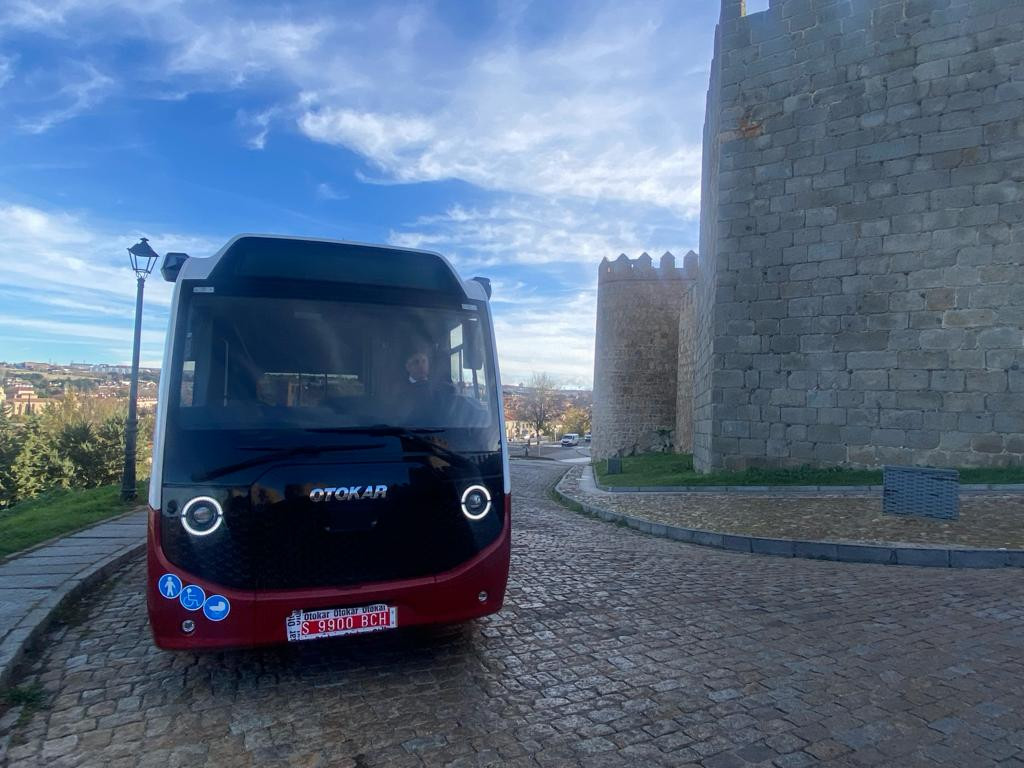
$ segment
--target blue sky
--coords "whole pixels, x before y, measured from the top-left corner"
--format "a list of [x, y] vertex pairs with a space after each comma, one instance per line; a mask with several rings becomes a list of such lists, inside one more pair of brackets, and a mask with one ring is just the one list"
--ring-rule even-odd
[[[542, 370], [566, 384], [589, 386], [592, 376], [597, 266], [603, 256], [697, 249], [700, 138], [718, 0], [487, 2], [366, 2], [219, 3], [170, 0], [7, 0], [0, 5], [0, 324], [0, 360], [128, 361], [135, 287], [124, 249], [145, 234], [160, 254], [174, 249], [205, 257], [239, 231], [331, 237], [435, 249], [450, 257], [464, 275], [491, 276], [504, 381], [512, 384]], [[144, 320], [143, 362], [157, 365], [167, 320], [169, 286], [151, 277]]]

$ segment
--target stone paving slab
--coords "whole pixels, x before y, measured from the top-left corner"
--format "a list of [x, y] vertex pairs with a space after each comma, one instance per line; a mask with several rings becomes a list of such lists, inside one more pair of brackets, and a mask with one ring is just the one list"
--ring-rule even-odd
[[821, 541], [847, 544], [940, 546], [949, 549], [1024, 549], [1024, 495], [995, 493], [962, 495], [959, 520], [940, 520], [882, 515], [882, 494], [850, 496], [823, 491], [812, 496], [767, 496], [702, 493], [642, 493], [604, 492], [595, 484], [591, 467], [570, 469], [559, 487], [574, 501], [607, 510], [614, 514], [682, 528], [758, 538]]
[[65, 602], [121, 565], [145, 545], [147, 515], [145, 508], [139, 508], [127, 515], [108, 521], [13, 557], [0, 564], [0, 688], [7, 684], [26, 648], [46, 627], [54, 611]]

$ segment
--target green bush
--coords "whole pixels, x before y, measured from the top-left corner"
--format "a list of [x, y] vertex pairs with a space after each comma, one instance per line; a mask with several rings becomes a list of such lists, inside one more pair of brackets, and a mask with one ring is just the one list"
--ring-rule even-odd
[[[68, 393], [63, 400], [44, 411], [19, 421], [0, 413], [0, 510], [21, 500], [33, 498], [51, 489], [92, 488], [120, 482], [123, 463], [127, 414], [124, 402], [84, 398]], [[141, 478], [149, 475], [148, 459], [151, 449], [152, 417], [140, 419], [136, 457], [136, 474]]]

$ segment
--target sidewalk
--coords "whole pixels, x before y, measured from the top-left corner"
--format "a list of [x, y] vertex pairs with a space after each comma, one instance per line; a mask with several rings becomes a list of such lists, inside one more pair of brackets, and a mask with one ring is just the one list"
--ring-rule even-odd
[[597, 487], [590, 467], [572, 467], [555, 487], [558, 494], [605, 520], [624, 523], [639, 530], [684, 541], [756, 553], [869, 562], [966, 567], [1024, 566], [1024, 494], [993, 491], [962, 495], [959, 520], [940, 520], [883, 515], [881, 492], [797, 493], [769, 491], [760, 493], [696, 492], [607, 492]]
[[56, 609], [111, 572], [142, 549], [145, 545], [147, 513], [145, 508], [139, 508], [128, 514], [92, 527], [29, 551], [0, 564], [0, 690], [8, 685], [12, 674], [25, 649], [38, 634], [44, 631]]

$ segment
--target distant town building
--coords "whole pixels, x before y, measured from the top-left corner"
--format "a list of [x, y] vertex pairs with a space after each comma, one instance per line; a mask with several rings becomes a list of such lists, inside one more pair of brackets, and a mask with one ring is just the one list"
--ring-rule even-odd
[[6, 394], [6, 407], [9, 414], [15, 416], [25, 416], [40, 412], [51, 404], [52, 400], [40, 398], [36, 393], [32, 385], [25, 383], [14, 383], [7, 387]]

